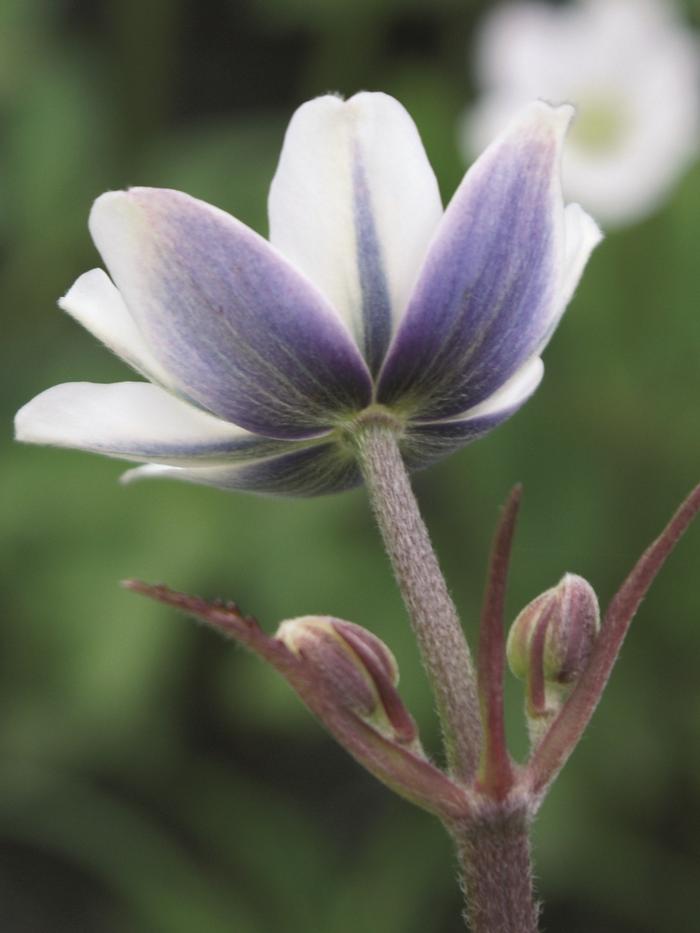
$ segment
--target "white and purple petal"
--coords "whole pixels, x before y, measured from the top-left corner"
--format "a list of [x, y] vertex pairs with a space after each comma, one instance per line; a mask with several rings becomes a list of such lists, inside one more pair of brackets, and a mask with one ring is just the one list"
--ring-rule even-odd
[[287, 131], [279, 165], [271, 187], [269, 202], [270, 241], [317, 285], [352, 331], [373, 373], [378, 371], [397, 323], [406, 305], [431, 237], [443, 213], [438, 187], [413, 120], [397, 101], [383, 93], [360, 93], [346, 101], [331, 95], [310, 101], [297, 110]]
[[472, 167], [454, 196], [437, 231], [404, 318], [397, 333], [379, 381], [378, 400], [388, 405], [399, 402], [413, 409], [419, 420], [453, 417], [487, 399], [539, 350], [559, 316], [565, 254], [565, 221], [559, 174], [562, 142], [573, 111], [569, 106], [554, 108], [540, 101], [530, 104]]
[[125, 382], [113, 384], [67, 383], [50, 388], [27, 403], [16, 415], [16, 436], [19, 441], [79, 449], [130, 460], [179, 465], [216, 465], [268, 456], [310, 443], [276, 440], [256, 435], [201, 410], [148, 383]]
[[602, 238], [602, 232], [594, 220], [576, 203], [568, 204], [564, 211], [564, 256], [559, 278], [559, 285], [547, 326], [543, 330], [534, 352], [539, 354], [548, 343], [574, 293], [587, 262], [593, 250]]
[[404, 458], [409, 469], [419, 469], [427, 466], [490, 432], [514, 414], [527, 401], [537, 388], [542, 379], [544, 368], [540, 357], [534, 357], [526, 362], [497, 392], [473, 408], [455, 417], [432, 422], [411, 423], [402, 444]]
[[366, 406], [371, 394], [370, 375], [351, 337], [318, 290], [260, 236], [224, 212], [182, 193], [163, 189], [140, 188], [103, 195], [95, 202], [90, 219], [90, 230], [116, 286], [153, 355], [170, 376], [176, 391], [221, 418], [258, 433], [281, 438], [299, 438], [312, 435], [329, 426], [335, 416]]
[[332, 442], [243, 464], [222, 467], [182, 468], [174, 466], [159, 466], [151, 464], [128, 471], [123, 477], [124, 482], [150, 478], [174, 479], [223, 489], [245, 491], [263, 494], [308, 497], [339, 492], [355, 487], [361, 483], [361, 474], [353, 457]]
[[66, 294], [58, 303], [60, 308], [69, 314], [134, 369], [152, 381], [165, 385], [171, 384], [171, 378], [151, 352], [118, 290], [102, 269], [93, 269], [80, 276]]
[[597, 224], [583, 209], [579, 204], [571, 203], [565, 209], [565, 248], [564, 265], [558, 300], [560, 304], [559, 314], [555, 311], [557, 321], [571, 299], [588, 260], [593, 250], [601, 240], [603, 235]]

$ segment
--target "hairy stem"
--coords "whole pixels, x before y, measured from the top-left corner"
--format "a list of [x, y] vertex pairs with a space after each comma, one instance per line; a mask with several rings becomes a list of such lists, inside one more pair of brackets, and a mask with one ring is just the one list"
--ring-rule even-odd
[[457, 847], [461, 867], [466, 904], [465, 918], [472, 933], [538, 933], [538, 907], [534, 901], [527, 816], [523, 810], [508, 814], [496, 811], [478, 822], [471, 821], [463, 828], [451, 828]]
[[478, 765], [481, 742], [481, 727], [474, 669], [466, 640], [414, 496], [395, 436], [390, 426], [372, 421], [361, 426], [355, 436], [359, 459], [376, 519], [416, 636], [424, 665], [434, 692], [442, 728], [449, 768], [457, 779], [472, 781]]

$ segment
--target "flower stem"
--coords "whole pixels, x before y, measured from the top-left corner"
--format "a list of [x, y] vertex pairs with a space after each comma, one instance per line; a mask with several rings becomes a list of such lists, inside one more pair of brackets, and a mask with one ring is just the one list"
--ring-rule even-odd
[[539, 909], [533, 898], [533, 890], [529, 838], [529, 822], [523, 810], [508, 814], [494, 810], [493, 814], [478, 822], [470, 821], [463, 829], [451, 827], [460, 862], [466, 903], [465, 919], [472, 933], [537, 933]]
[[450, 771], [458, 779], [471, 782], [477, 771], [481, 744], [481, 726], [474, 670], [468, 646], [411, 487], [392, 426], [379, 421], [368, 421], [359, 426], [354, 436], [359, 459], [374, 513], [417, 639], [423, 662], [436, 699]]

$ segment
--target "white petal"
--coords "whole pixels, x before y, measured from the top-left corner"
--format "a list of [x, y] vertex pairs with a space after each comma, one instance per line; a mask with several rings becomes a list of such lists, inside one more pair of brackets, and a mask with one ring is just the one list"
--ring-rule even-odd
[[486, 400], [453, 419], [446, 419], [444, 423], [452, 421], [468, 421], [498, 415], [504, 412], [510, 412], [515, 410], [534, 393], [543, 378], [544, 368], [542, 360], [538, 357], [533, 357], [524, 364], [514, 375]]
[[443, 212], [437, 183], [412, 119], [398, 102], [382, 93], [359, 93], [347, 101], [328, 95], [302, 105], [291, 120], [269, 198], [270, 241], [319, 287], [347, 323], [374, 369], [386, 335], [375, 336], [373, 349], [371, 331], [388, 306], [388, 323], [391, 330], [405, 307], [432, 234]]
[[150, 383], [125, 383], [114, 384], [69, 383], [56, 386], [42, 393], [24, 406], [15, 417], [16, 436], [19, 441], [80, 449], [138, 461], [154, 461], [179, 465], [224, 463], [238, 459], [251, 459], [290, 449], [289, 442], [266, 439], [219, 419], [176, 398], [164, 390]]
[[165, 385], [170, 384], [170, 377], [152, 354], [118, 290], [102, 269], [93, 269], [80, 276], [64, 297], [59, 300], [58, 305], [80, 323], [96, 337], [136, 370], [148, 378]]
[[543, 351], [560, 321], [572, 297], [587, 263], [593, 250], [603, 238], [603, 234], [597, 224], [577, 203], [567, 205], [564, 211], [564, 247], [559, 289], [554, 298], [548, 324], [536, 349], [537, 355]]
[[565, 209], [565, 246], [564, 269], [560, 294], [561, 308], [562, 313], [571, 298], [586, 264], [593, 250], [603, 237], [601, 230], [593, 219], [576, 203], [568, 205]]

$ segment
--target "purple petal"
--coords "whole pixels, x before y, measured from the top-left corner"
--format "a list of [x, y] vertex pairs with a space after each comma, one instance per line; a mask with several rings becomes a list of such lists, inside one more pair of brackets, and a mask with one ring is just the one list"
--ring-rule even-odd
[[479, 405], [457, 417], [428, 423], [409, 423], [409, 428], [402, 442], [402, 451], [409, 470], [426, 467], [490, 432], [514, 414], [536, 390], [542, 378], [544, 370], [541, 359], [535, 357], [527, 362], [514, 376], [495, 393]]
[[92, 235], [119, 290], [154, 356], [172, 376], [178, 391], [221, 418], [262, 434], [291, 438], [311, 435], [328, 426], [335, 416], [366, 406], [372, 393], [368, 371], [349, 333], [318, 291], [261, 237], [226, 213], [177, 191], [143, 188], [105, 194], [95, 202], [90, 222]]
[[324, 444], [317, 446], [251, 463], [229, 467], [187, 469], [168, 466], [147, 465], [127, 472], [123, 478], [126, 482], [144, 478], [162, 478], [175, 479], [224, 489], [245, 491], [266, 494], [300, 497], [309, 497], [340, 492], [361, 484], [361, 476], [354, 459], [334, 444]]
[[468, 173], [449, 206], [433, 242], [405, 316], [399, 328], [379, 381], [378, 400], [386, 405], [402, 400], [421, 419], [451, 417], [485, 400], [539, 349], [560, 306], [558, 302], [564, 266], [564, 209], [559, 180], [560, 147], [572, 112], [570, 107], [553, 108], [537, 101], [494, 143]]

